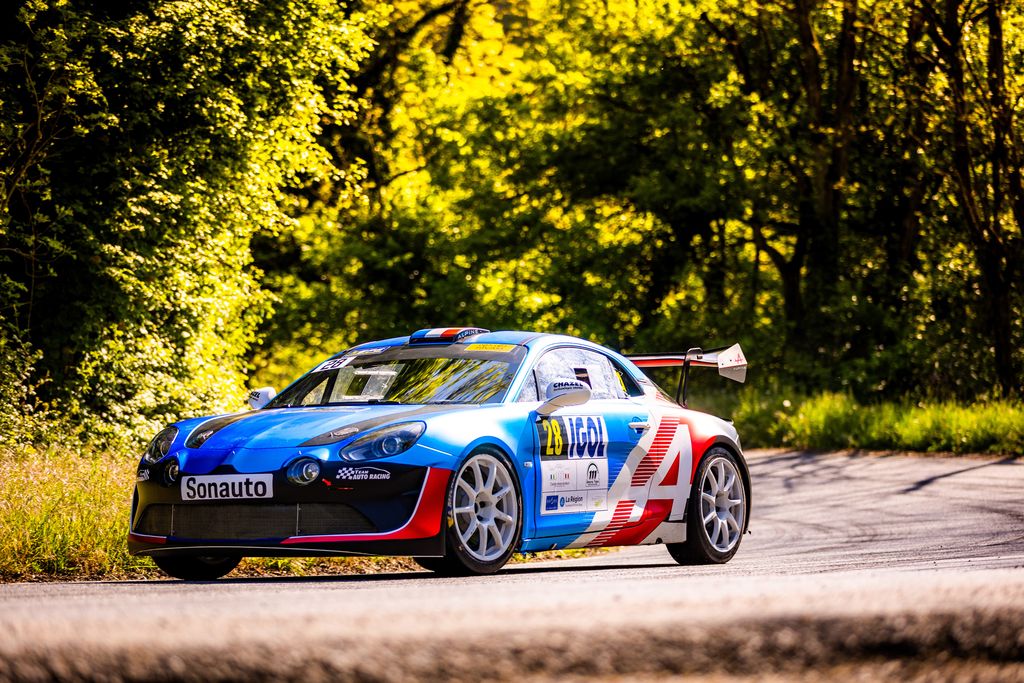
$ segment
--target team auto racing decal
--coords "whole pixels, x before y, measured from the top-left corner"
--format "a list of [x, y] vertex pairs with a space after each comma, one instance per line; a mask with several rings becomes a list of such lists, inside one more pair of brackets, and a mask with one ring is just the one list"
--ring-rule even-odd
[[562, 416], [542, 419], [536, 424], [541, 452], [541, 474], [542, 480], [541, 515], [607, 510], [608, 468], [607, 456], [608, 432], [604, 418], [600, 416]]
[[651, 426], [633, 449], [607, 492], [607, 498], [614, 506], [596, 512], [587, 530], [567, 547], [630, 545], [659, 542], [669, 543], [685, 541], [685, 525], [681, 523], [690, 489], [689, 477], [692, 460], [692, 446], [688, 427], [679, 416], [660, 411], [654, 411], [648, 421]]

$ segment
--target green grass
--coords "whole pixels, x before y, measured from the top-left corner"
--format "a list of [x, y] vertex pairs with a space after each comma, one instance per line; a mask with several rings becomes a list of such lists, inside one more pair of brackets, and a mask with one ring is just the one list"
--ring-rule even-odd
[[875, 405], [862, 405], [846, 394], [827, 393], [808, 398], [802, 397], [785, 398], [750, 392], [744, 395], [733, 415], [745, 446], [783, 446], [818, 449], [845, 449], [898, 450], [927, 452], [982, 453], [1019, 455], [1024, 453], [1024, 407], [1019, 403], [1002, 401], [968, 405], [945, 403], [912, 404], [882, 403]]

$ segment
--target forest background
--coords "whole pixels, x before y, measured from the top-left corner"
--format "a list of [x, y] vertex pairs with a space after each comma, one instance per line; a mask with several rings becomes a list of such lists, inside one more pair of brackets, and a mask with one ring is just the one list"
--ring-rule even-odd
[[[734, 417], [748, 445], [1023, 452], [1024, 276], [1024, 6], [1009, 0], [436, 0], [403, 1], [243, 0], [24, 0], [6, 5], [0, 25], [0, 440], [0, 526], [15, 530], [49, 499], [21, 503], [25, 468], [68, 473], [69, 454], [98, 481], [129, 479], [136, 455], [157, 429], [183, 417], [240, 410], [248, 387], [282, 386], [318, 361], [358, 342], [446, 324], [577, 334], [629, 353], [743, 344], [751, 364], [747, 386], [700, 381], [692, 404]], [[81, 491], [83, 506], [96, 505], [97, 494]], [[111, 510], [125, 496], [112, 489]]]

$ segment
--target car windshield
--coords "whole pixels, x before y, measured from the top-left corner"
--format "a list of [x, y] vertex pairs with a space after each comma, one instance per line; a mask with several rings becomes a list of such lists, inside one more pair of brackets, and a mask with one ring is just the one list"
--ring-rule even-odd
[[455, 403], [473, 404], [498, 402], [503, 398], [526, 352], [524, 347], [502, 344], [453, 344], [444, 346], [401, 346], [352, 351], [323, 363], [298, 380], [267, 404], [266, 408], [374, 403], [420, 404]]

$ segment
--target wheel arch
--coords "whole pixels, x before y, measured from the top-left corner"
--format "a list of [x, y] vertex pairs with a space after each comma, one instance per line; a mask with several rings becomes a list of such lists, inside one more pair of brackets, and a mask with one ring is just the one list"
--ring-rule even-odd
[[529, 472], [515, 455], [516, 451], [502, 440], [491, 437], [484, 436], [469, 443], [458, 456], [452, 469], [452, 477], [456, 476], [462, 466], [472, 455], [484, 451], [488, 451], [499, 454], [505, 458], [511, 466], [511, 471], [518, 488], [525, 530], [527, 495], [526, 484]]
[[[725, 435], [717, 435], [705, 443], [699, 457], [694, 459], [694, 473], [708, 452], [717, 447], [725, 449], [736, 459], [747, 495], [747, 513], [744, 522], [744, 532], [748, 531], [752, 510], [752, 496], [751, 477], [748, 465], [738, 443]], [[693, 482], [691, 478], [691, 495], [693, 495]]]
[[[514, 455], [514, 451], [501, 441], [493, 438], [484, 437], [475, 440], [466, 446], [459, 455], [453, 468], [450, 486], [454, 486], [461, 470], [468, 460], [475, 455], [482, 453], [499, 456], [507, 461], [517, 494], [519, 511], [519, 527], [518, 538], [513, 546], [513, 553], [520, 552], [523, 544], [527, 527], [527, 491], [525, 487], [525, 478], [520, 471], [522, 465]], [[450, 494], [446, 492], [445, 510], [442, 528], [446, 529], [455, 522], [448, 507], [448, 498]], [[448, 545], [447, 534], [443, 534], [445, 538], [445, 553]]]

